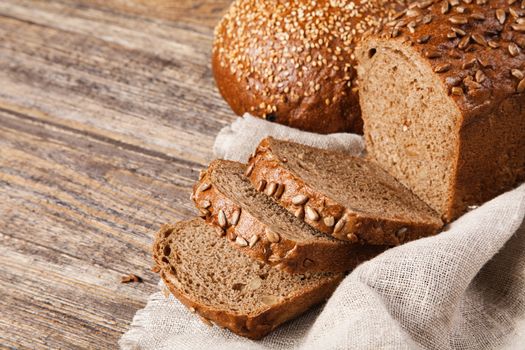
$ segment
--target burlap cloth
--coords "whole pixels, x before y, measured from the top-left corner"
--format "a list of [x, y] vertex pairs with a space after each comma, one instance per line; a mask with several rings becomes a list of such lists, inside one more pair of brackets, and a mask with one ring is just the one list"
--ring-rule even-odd
[[[525, 349], [525, 224], [525, 184], [471, 211], [453, 223], [441, 234], [396, 247], [361, 265], [347, 276], [327, 303], [288, 323], [259, 342], [244, 339], [218, 327], [210, 327], [204, 324], [170, 295], [167, 299], [162, 292], [153, 293], [144, 309], [137, 312], [129, 331], [120, 340], [120, 346], [125, 349], [399, 349]], [[253, 118], [247, 117], [236, 121], [218, 135], [214, 149], [217, 157], [241, 160], [245, 160], [261, 138], [267, 135], [290, 139], [322, 147], [344, 149], [353, 154], [362, 153], [363, 143], [359, 136], [347, 134], [324, 136], [300, 132]]]

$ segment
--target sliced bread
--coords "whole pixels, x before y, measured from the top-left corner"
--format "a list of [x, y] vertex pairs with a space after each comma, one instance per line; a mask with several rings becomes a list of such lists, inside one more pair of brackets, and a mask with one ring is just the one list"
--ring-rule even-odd
[[[345, 242], [324, 234], [314, 229], [287, 211], [266, 195], [257, 191], [245, 176], [246, 166], [240, 163], [222, 160], [214, 160], [194, 187], [194, 200], [204, 219], [216, 227], [216, 233], [220, 236], [225, 236], [237, 247], [253, 258], [271, 265], [276, 265], [291, 273], [302, 273], [306, 271], [328, 271], [333, 272], [348, 271], [361, 262], [369, 259], [383, 251], [387, 247], [364, 246], [359, 243]], [[278, 196], [280, 188], [275, 188], [273, 194]]]
[[194, 220], [165, 226], [158, 232], [153, 248], [153, 256], [160, 269], [162, 279], [176, 298], [192, 311], [197, 313], [203, 318], [242, 336], [254, 339], [258, 339], [263, 337], [281, 324], [299, 315], [315, 304], [322, 302], [329, 297], [344, 276], [342, 273], [309, 273], [302, 275], [292, 275], [251, 259], [246, 255], [235, 249], [225, 240], [218, 237], [212, 227], [199, 218]]
[[[341, 152], [319, 149], [291, 142], [278, 140], [268, 137], [261, 142], [255, 153], [250, 159], [246, 174], [257, 189], [273, 196], [281, 205], [316, 229], [339, 239], [376, 245], [395, 245], [418, 238], [435, 234], [442, 226], [442, 222], [437, 213], [389, 174], [373, 163], [363, 158], [353, 157]], [[278, 197], [274, 188], [280, 188]]]

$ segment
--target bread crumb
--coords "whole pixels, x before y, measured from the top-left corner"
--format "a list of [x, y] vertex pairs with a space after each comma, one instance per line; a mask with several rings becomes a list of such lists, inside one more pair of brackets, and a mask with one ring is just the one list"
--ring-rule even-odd
[[129, 274], [121, 277], [121, 283], [137, 283], [142, 282], [142, 278], [134, 274]]

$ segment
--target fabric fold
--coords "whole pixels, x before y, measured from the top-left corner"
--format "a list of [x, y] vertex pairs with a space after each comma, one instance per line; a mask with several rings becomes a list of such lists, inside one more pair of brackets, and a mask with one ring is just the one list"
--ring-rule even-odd
[[[205, 325], [170, 295], [166, 297], [160, 292], [153, 294], [144, 309], [137, 312], [129, 331], [123, 336], [119, 344], [124, 349], [396, 349], [513, 349], [525, 347], [525, 188], [524, 184], [471, 211], [449, 225], [445, 232], [396, 247], [361, 265], [348, 275], [327, 303], [284, 325], [262, 340], [257, 342], [239, 337], [226, 330]], [[321, 135], [302, 132], [248, 116], [223, 129], [217, 137], [214, 149], [217, 157], [245, 161], [261, 139], [267, 135], [296, 141], [319, 147], [342, 150], [354, 155], [363, 154], [363, 142], [360, 136], [351, 134]]]

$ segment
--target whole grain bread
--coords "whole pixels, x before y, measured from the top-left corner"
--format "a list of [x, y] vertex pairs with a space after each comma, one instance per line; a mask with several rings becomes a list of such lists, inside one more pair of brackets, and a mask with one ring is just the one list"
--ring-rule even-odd
[[[246, 166], [240, 163], [222, 160], [214, 160], [194, 187], [194, 200], [202, 215], [208, 222], [215, 226], [217, 235], [224, 236], [236, 247], [253, 258], [291, 273], [297, 273], [325, 271], [338, 272], [351, 270], [360, 263], [370, 259], [386, 249], [384, 246], [364, 246], [358, 242], [354, 243], [341, 241], [317, 231], [287, 211], [266, 195], [257, 191], [245, 176]], [[277, 197], [285, 189], [275, 187], [272, 191], [272, 195]]]
[[255, 153], [250, 159], [247, 174], [255, 187], [271, 196], [274, 191], [269, 189], [280, 185], [283, 189], [279, 196], [272, 195], [281, 205], [316, 229], [342, 240], [378, 245], [396, 245], [407, 241], [434, 234], [442, 227], [442, 222], [434, 211], [406, 188], [374, 163], [359, 157], [353, 157], [341, 152], [315, 148], [292, 142], [279, 140], [269, 137], [262, 140]]
[[354, 46], [366, 32], [375, 30], [388, 21], [388, 17], [405, 5], [403, 0], [341, 0], [337, 1], [323, 0], [312, 1], [306, 0], [236, 0], [216, 28], [212, 59], [213, 71], [219, 91], [235, 112], [240, 115], [247, 113], [296, 128], [321, 133], [328, 133], [342, 131], [363, 132], [358, 101], [355, 69]]
[[223, 239], [217, 237], [213, 228], [200, 219], [163, 226], [157, 235], [153, 247], [153, 256], [160, 269], [160, 275], [172, 294], [193, 312], [199, 314], [204, 320], [226, 328], [239, 335], [254, 339], [261, 338], [283, 323], [299, 315], [314, 305], [322, 302], [329, 297], [343, 277], [343, 273], [309, 273], [302, 275], [293, 275], [253, 260], [241, 252], [233, 248]]
[[492, 0], [488, 1], [429, 1], [414, 2], [409, 11], [396, 15], [397, 19], [389, 24], [381, 34], [363, 42], [358, 52], [361, 108], [363, 112], [367, 149], [370, 156], [433, 208], [447, 221], [455, 219], [469, 208], [480, 204], [525, 180], [525, 11], [523, 1]]

